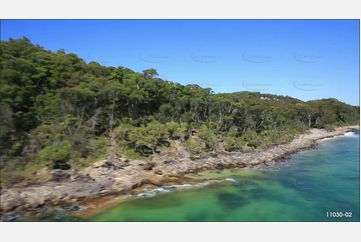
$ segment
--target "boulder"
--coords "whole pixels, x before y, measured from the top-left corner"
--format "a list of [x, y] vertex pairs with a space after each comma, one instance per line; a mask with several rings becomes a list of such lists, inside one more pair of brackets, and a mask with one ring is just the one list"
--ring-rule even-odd
[[22, 211], [26, 210], [25, 204], [24, 206], [20, 206], [16, 208], [15, 207], [15, 212], [24, 212]]
[[92, 176], [91, 178], [89, 174], [84, 175], [79, 173], [77, 173], [71, 178], [73, 182], [74, 181], [79, 181], [88, 182], [93, 181], [93, 180]]
[[39, 203], [35, 202], [29, 206], [31, 206], [31, 208], [35, 209], [39, 207], [41, 205]]
[[146, 178], [141, 181], [141, 185], [148, 184], [149, 184], [159, 187], [163, 185], [162, 183], [162, 179], [157, 178], [157, 177], [150, 176]]
[[223, 164], [221, 163], [217, 163], [215, 167], [216, 169], [223, 170], [225, 168]]
[[29, 193], [23, 192], [25, 193], [21, 193], [20, 196], [21, 197], [23, 198], [25, 202], [27, 207], [36, 208], [40, 206], [45, 204], [45, 196], [41, 192], [38, 194]]
[[52, 172], [52, 176], [51, 181], [56, 182], [60, 182], [69, 181], [70, 179], [70, 174], [67, 173], [62, 170], [58, 170], [60, 169], [56, 170]]
[[155, 165], [154, 163], [148, 163], [144, 166], [144, 170], [148, 171], [152, 170]]
[[19, 222], [23, 221], [23, 217], [20, 213], [13, 211], [15, 212], [11, 212], [6, 214], [0, 214], [0, 221], [7, 222]]
[[74, 198], [81, 199], [86, 197], [90, 197], [95, 195], [99, 195], [102, 189], [102, 185], [99, 184], [95, 182], [81, 182], [80, 184], [80, 181], [78, 185], [77, 183], [73, 190], [71, 191]]
[[153, 172], [157, 175], [163, 175], [163, 172], [160, 170], [156, 170]]
[[11, 199], [3, 199], [1, 195], [1, 202], [0, 207], [2, 211], [7, 212], [11, 211], [17, 208], [18, 207], [22, 206], [26, 203], [25, 202], [24, 198], [20, 197], [14, 197]]
[[111, 187], [111, 190], [119, 192], [124, 193], [131, 191], [133, 186], [134, 186], [134, 183], [132, 183], [128, 181], [116, 180], [118, 181], [115, 181]]

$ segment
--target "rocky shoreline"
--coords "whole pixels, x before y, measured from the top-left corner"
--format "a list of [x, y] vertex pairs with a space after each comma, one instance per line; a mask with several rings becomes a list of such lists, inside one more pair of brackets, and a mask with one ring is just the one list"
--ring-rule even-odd
[[15, 187], [7, 189], [1, 188], [0, 207], [1, 221], [23, 221], [27, 218], [52, 214], [64, 214], [68, 211], [75, 211], [79, 214], [84, 214], [92, 212], [116, 202], [131, 198], [138, 191], [146, 186], [157, 187], [168, 185], [195, 184], [200, 181], [189, 178], [186, 174], [207, 170], [217, 169], [254, 167], [269, 162], [275, 162], [286, 159], [291, 155], [301, 150], [313, 148], [318, 140], [333, 137], [357, 130], [360, 126], [349, 126], [340, 128], [332, 132], [316, 129], [312, 129], [306, 134], [301, 135], [288, 144], [281, 145], [263, 150], [259, 149], [246, 152], [228, 152], [212, 154], [195, 159], [187, 157], [177, 156], [172, 159], [167, 159], [151, 162], [136, 160], [120, 159], [115, 162], [104, 160], [95, 163], [91, 166], [79, 172], [68, 172], [60, 170], [55, 170], [52, 175], [52, 179], [42, 184], [35, 184], [25, 187]]

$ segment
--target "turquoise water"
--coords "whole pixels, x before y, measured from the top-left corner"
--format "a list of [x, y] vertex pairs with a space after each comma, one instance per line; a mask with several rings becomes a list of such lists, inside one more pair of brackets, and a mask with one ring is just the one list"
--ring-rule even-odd
[[[349, 133], [343, 136], [332, 139], [320, 141], [316, 149], [295, 154], [288, 162], [282, 162], [259, 170], [255, 169], [232, 171], [228, 170], [218, 173], [203, 173], [203, 177], [212, 178], [233, 178], [220, 183], [192, 189], [177, 189], [167, 192], [159, 192], [156, 196], [127, 201], [113, 208], [101, 212], [90, 219], [92, 221], [197, 221], [284, 221], [360, 221], [360, 183], [359, 132]], [[343, 217], [333, 217], [327, 216], [327, 212], [343, 212]], [[147, 195], [154, 195], [151, 191]]]
[[[88, 219], [79, 218], [68, 216], [40, 218], [36, 221], [122, 221], [126, 222], [139, 221], [162, 221], [166, 222], [177, 221], [195, 221], [199, 222], [212, 221], [237, 221], [252, 222], [283, 221], [287, 222], [294, 221], [360, 221], [360, 158], [359, 131], [335, 138], [320, 141], [316, 149], [301, 152], [292, 156], [288, 162], [280, 162], [261, 169], [224, 170], [220, 172], [205, 172], [200, 174], [199, 178], [217, 179], [223, 181], [219, 183], [196, 187], [189, 186], [171, 187], [165, 187], [143, 192], [140, 198], [124, 202], [110, 209], [105, 210]], [[342, 212], [342, 217], [331, 217], [326, 214]]]

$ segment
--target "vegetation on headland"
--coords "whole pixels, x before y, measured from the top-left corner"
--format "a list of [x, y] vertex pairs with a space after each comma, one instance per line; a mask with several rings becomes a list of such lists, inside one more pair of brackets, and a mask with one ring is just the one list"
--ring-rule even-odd
[[150, 160], [153, 155], [174, 145], [186, 147], [195, 157], [207, 152], [232, 151], [243, 151], [286, 143], [310, 128], [319, 128], [331, 130], [336, 126], [359, 125], [359, 106], [352, 106], [332, 98], [305, 102], [288, 96], [282, 96], [255, 92], [215, 93], [209, 88], [203, 88], [198, 85], [184, 85], [159, 78], [156, 69], [148, 69], [139, 73], [125, 67], [106, 67], [94, 62], [88, 64], [74, 53], [67, 53], [62, 49], [55, 52], [49, 51], [38, 45], [33, 44], [28, 38], [1, 40], [0, 51], [0, 95], [1, 100], [0, 113], [1, 117], [0, 150], [2, 182], [9, 184], [15, 183], [40, 171], [49, 171], [55, 168], [82, 168], [103, 157], [110, 160], [120, 157], [144, 159]]

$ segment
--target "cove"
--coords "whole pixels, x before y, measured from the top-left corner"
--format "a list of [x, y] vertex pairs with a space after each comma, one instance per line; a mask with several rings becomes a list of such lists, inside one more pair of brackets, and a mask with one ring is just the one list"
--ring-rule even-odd
[[[345, 135], [319, 141], [315, 149], [300, 152], [292, 156], [288, 162], [278, 162], [263, 168], [215, 171], [201, 172], [197, 177], [201, 179], [227, 179], [222, 182], [198, 187], [178, 189], [162, 189], [165, 191], [144, 191], [148, 196], [124, 202], [110, 209], [106, 209], [87, 219], [88, 221], [139, 222], [182, 222], [230, 221], [239, 222], [274, 222], [279, 221], [290, 222], [306, 221], [304, 222], [360, 221], [360, 182], [359, 131], [346, 133]], [[353, 213], [351, 217], [330, 217], [326, 215], [331, 212]]]

